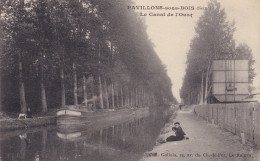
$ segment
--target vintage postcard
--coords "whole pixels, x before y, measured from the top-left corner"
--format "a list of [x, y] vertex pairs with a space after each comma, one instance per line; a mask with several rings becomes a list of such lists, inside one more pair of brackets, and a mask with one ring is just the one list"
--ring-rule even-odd
[[260, 161], [260, 15], [260, 0], [86, 0], [0, 0], [0, 161], [171, 161]]

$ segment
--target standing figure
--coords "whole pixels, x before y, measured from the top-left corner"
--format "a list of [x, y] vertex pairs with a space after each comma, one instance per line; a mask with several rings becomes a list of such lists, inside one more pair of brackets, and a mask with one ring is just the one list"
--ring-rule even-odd
[[180, 103], [179, 108], [181, 111], [182, 106]]
[[28, 119], [29, 118], [32, 118], [32, 114], [30, 108], [28, 108], [27, 111], [26, 115]]

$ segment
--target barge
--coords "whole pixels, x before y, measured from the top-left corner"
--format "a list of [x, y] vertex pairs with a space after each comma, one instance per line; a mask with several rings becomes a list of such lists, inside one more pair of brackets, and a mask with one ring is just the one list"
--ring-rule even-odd
[[58, 132], [59, 131], [63, 133], [68, 133], [80, 131], [86, 128], [91, 127], [92, 130], [96, 130], [101, 129], [105, 127], [110, 126], [116, 123], [124, 122], [129, 120], [136, 119], [150, 115], [149, 114], [149, 110], [148, 106], [143, 108], [127, 109], [120, 109], [112, 110], [112, 109], [100, 111], [86, 111], [81, 109], [73, 108], [63, 108], [58, 110], [57, 113], [57, 122], [56, 120]]

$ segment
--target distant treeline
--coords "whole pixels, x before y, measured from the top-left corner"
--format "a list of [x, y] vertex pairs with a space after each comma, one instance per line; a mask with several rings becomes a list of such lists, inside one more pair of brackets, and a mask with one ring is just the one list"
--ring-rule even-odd
[[132, 10], [125, 9], [133, 3], [129, 0], [108, 0], [104, 1], [94, 0], [2, 0], [0, 6], [1, 17], [0, 22], [1, 30], [0, 41], [1, 49], [0, 53], [1, 67], [1, 102], [2, 110], [11, 111], [18, 111], [25, 112], [29, 106], [33, 111], [41, 111], [46, 112], [48, 108], [56, 108], [68, 105], [87, 104], [87, 102], [91, 103], [94, 109], [113, 108], [129, 106], [144, 106], [162, 104], [166, 104], [177, 101], [172, 94], [171, 89], [172, 84], [167, 74], [165, 67], [156, 54], [146, 32], [146, 28], [141, 18]]

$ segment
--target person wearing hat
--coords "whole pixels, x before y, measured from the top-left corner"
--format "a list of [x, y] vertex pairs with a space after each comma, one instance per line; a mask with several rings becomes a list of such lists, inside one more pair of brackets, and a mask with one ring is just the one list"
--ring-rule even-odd
[[[174, 125], [176, 126], [171, 129], [175, 132], [175, 137], [174, 135], [170, 136], [166, 139], [167, 142], [176, 141], [182, 140], [184, 139], [186, 134], [185, 133], [182, 129], [179, 122], [175, 122]], [[188, 139], [188, 137], [185, 138]]]

